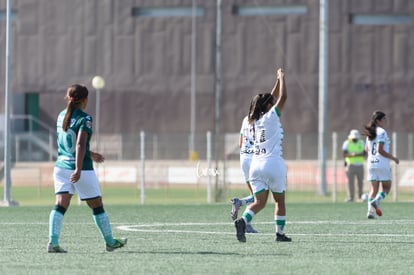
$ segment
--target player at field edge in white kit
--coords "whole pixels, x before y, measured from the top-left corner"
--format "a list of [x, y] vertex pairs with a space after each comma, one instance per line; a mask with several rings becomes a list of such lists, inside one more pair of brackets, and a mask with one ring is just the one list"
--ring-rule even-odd
[[[249, 180], [249, 174], [250, 166], [252, 158], [254, 151], [254, 144], [253, 129], [252, 125], [248, 121], [248, 115], [243, 118], [240, 134], [239, 140], [240, 158], [240, 164], [245, 182], [250, 192], [250, 195], [243, 198], [238, 198], [236, 197], [231, 200], [232, 204], [231, 217], [234, 222], [238, 217], [238, 212], [240, 207], [244, 205], [248, 205], [254, 202], [254, 198], [251, 186]], [[259, 233], [252, 227], [251, 223], [246, 223], [246, 233]], [[249, 114], [252, 109], [252, 101], [249, 108]]]
[[50, 213], [49, 220], [49, 241], [47, 249], [48, 253], [64, 253], [68, 252], [59, 245], [59, 239], [64, 215], [70, 204], [71, 199], [76, 190], [82, 201], [86, 201], [87, 205], [92, 209], [94, 221], [106, 244], [106, 250], [111, 251], [123, 247], [127, 242], [127, 238], [114, 238], [112, 234], [111, 225], [108, 217], [103, 207], [102, 196], [98, 179], [93, 167], [93, 161], [100, 163], [104, 161], [104, 157], [98, 153], [90, 151], [90, 141], [92, 134], [92, 117], [83, 111], [86, 107], [88, 102], [88, 90], [85, 86], [78, 84], [73, 84], [67, 90], [65, 98], [67, 101], [67, 107], [58, 115], [57, 122], [57, 132], [58, 154], [54, 169], [55, 207]]
[[276, 81], [271, 93], [259, 94], [254, 97], [252, 101], [252, 110], [249, 115], [249, 123], [253, 126], [254, 134], [254, 153], [251, 164], [249, 174], [249, 179], [255, 199], [253, 203], [248, 206], [241, 217], [234, 222], [236, 229], [236, 236], [239, 242], [246, 242], [246, 238], [245, 234], [246, 224], [251, 222], [255, 215], [261, 211], [266, 205], [270, 190], [275, 204], [274, 215], [274, 219], [276, 230], [275, 242], [288, 242], [292, 239], [286, 236], [284, 230], [286, 222], [286, 214], [285, 197], [287, 177], [287, 170], [283, 155], [282, 143], [284, 134], [280, 118], [281, 113], [287, 99], [287, 92], [285, 81], [284, 73], [282, 69], [277, 69]]
[[[366, 141], [365, 149], [368, 155], [367, 160], [368, 176], [368, 180], [371, 184], [371, 188], [368, 200], [368, 211], [367, 215], [368, 219], [375, 219], [375, 212], [378, 216], [382, 216], [382, 212], [379, 207], [381, 202], [387, 195], [390, 191], [392, 183], [390, 160], [392, 160], [397, 164], [399, 164], [399, 159], [390, 153], [390, 140], [385, 129], [387, 121], [385, 113], [381, 111], [375, 111], [372, 115], [371, 119], [365, 127]], [[382, 191], [379, 193], [380, 183], [382, 186]]]
[[348, 202], [353, 202], [355, 199], [355, 177], [357, 180], [357, 189], [358, 201], [361, 201], [362, 196], [363, 192], [364, 168], [365, 155], [366, 155], [364, 142], [361, 138], [360, 132], [354, 128], [350, 132], [347, 138], [344, 142], [342, 146], [343, 155], [345, 159], [345, 165], [346, 173], [348, 181], [348, 196], [346, 200]]

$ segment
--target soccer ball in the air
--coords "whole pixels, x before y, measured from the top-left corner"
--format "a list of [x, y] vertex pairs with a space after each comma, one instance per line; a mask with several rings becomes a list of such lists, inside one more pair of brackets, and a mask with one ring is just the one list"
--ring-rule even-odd
[[365, 202], [369, 201], [368, 200], [368, 195], [369, 197], [368, 193], [363, 193], [361, 196], [361, 200]]

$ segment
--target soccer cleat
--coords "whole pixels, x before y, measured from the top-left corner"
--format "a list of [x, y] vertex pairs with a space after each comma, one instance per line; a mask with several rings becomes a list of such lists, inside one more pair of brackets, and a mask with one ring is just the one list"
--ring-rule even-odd
[[58, 245], [55, 246], [50, 243], [49, 242], [47, 250], [49, 254], [50, 253], [67, 253], [67, 251], [63, 249], [63, 248]]
[[234, 223], [236, 228], [236, 235], [239, 242], [246, 242], [245, 232], [246, 228], [246, 224], [243, 218], [239, 218], [241, 219], [237, 219]]
[[258, 231], [254, 229], [250, 223], [247, 223], [246, 225], [245, 232], [248, 233], [258, 233]]
[[376, 219], [375, 213], [372, 208], [371, 206], [370, 209], [367, 213], [367, 218], [370, 219]]
[[284, 234], [282, 234], [276, 233], [276, 237], [275, 241], [278, 242], [291, 242], [292, 240], [292, 239], [288, 237]]
[[371, 202], [371, 206], [375, 209], [375, 211], [378, 216], [382, 216], [382, 212], [379, 207], [379, 206], [376, 202], [375, 200]]
[[241, 200], [238, 198], [234, 198], [231, 200], [232, 204], [231, 216], [233, 221], [235, 221], [237, 219], [238, 215], [238, 211], [242, 204]]
[[115, 242], [115, 243], [111, 245], [107, 244], [106, 245], [106, 251], [110, 252], [115, 250], [116, 249], [120, 248], [126, 245], [127, 243], [127, 238], [114, 238]]

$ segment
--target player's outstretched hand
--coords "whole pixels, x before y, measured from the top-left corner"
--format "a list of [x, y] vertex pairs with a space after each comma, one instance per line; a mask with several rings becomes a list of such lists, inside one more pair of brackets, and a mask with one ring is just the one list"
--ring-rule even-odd
[[280, 67], [277, 71], [277, 77], [278, 79], [282, 79], [284, 76], [284, 72]]
[[90, 155], [92, 160], [98, 163], [100, 163], [104, 162], [105, 159], [104, 158], [101, 154], [94, 152], [90, 151]]

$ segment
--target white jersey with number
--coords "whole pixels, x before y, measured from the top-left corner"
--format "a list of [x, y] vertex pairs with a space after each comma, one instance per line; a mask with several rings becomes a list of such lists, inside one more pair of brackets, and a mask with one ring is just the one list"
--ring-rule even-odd
[[367, 148], [368, 154], [367, 160], [368, 168], [379, 168], [390, 169], [390, 160], [387, 158], [381, 155], [377, 150], [377, 145], [381, 143], [383, 144], [383, 148], [385, 152], [390, 152], [390, 143], [391, 143], [386, 131], [382, 128], [377, 126], [376, 131], [376, 138], [373, 140], [366, 139]]
[[283, 157], [283, 153], [282, 144], [284, 136], [284, 131], [280, 119], [278, 109], [274, 107], [255, 122], [254, 126], [255, 136], [255, 157], [263, 159], [271, 157]]
[[240, 164], [243, 174], [243, 176], [246, 182], [250, 181], [249, 180], [249, 173], [251, 162], [252, 157], [254, 152], [254, 135], [253, 126], [249, 124], [247, 115], [243, 120], [240, 132], [241, 139], [240, 156]]
[[286, 191], [287, 171], [285, 162], [283, 158], [282, 141], [283, 141], [284, 133], [279, 116], [279, 112], [276, 107], [272, 107], [272, 109], [265, 114], [258, 120], [254, 123], [255, 137], [255, 152], [252, 159], [249, 176], [249, 180], [254, 194], [270, 189], [273, 192], [281, 193]]
[[253, 126], [249, 124], [247, 115], [243, 120], [240, 132], [240, 134], [242, 138], [242, 142], [240, 150], [240, 155], [245, 155], [245, 157], [250, 157], [253, 155], [254, 151], [254, 133]]

